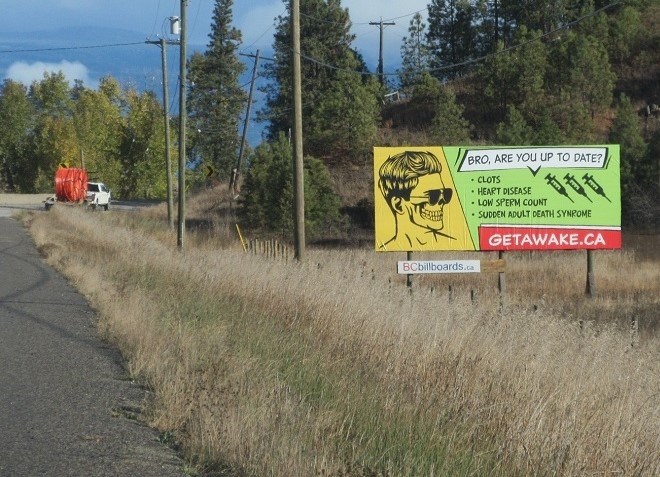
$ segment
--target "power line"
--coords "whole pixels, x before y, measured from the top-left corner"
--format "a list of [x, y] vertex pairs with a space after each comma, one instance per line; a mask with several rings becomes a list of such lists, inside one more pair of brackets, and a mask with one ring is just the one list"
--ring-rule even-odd
[[128, 43], [124, 43], [104, 44], [83, 46], [63, 47], [58, 47], [31, 49], [0, 50], [0, 54], [15, 53], [35, 52], [58, 51], [69, 51], [73, 50], [94, 49], [130, 46], [143, 45], [145, 42], [132, 42]]
[[[271, 30], [274, 28], [275, 24], [274, 21], [264, 32], [249, 45], [244, 47], [240, 50], [240, 54], [252, 47]], [[286, 10], [279, 14], [280, 17], [286, 13]]]
[[158, 4], [157, 4], [155, 17], [153, 26], [152, 27], [152, 35], [154, 34], [159, 16], [159, 12], [161, 4], [161, 0], [158, 0]]
[[[300, 16], [322, 23], [325, 23], [334, 25], [345, 26], [344, 23], [337, 22], [330, 20], [328, 20], [311, 15], [300, 13]], [[428, 7], [420, 10], [407, 14], [384, 20], [388, 22], [412, 16], [418, 13], [428, 10]], [[352, 22], [351, 20], [350, 25], [355, 26], [372, 25], [372, 22]]]
[[421, 13], [428, 10], [428, 8], [425, 8], [408, 14], [404, 15], [388, 19], [388, 21], [398, 20], [404, 18], [405, 18], [416, 15], [416, 14]]

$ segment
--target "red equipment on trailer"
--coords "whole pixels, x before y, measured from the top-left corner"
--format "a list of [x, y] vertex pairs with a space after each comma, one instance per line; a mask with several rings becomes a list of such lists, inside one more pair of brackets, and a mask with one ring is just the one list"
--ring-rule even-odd
[[78, 168], [60, 168], [56, 171], [55, 178], [55, 195], [57, 200], [61, 202], [75, 202], [80, 203], [86, 201], [88, 177], [86, 170]]

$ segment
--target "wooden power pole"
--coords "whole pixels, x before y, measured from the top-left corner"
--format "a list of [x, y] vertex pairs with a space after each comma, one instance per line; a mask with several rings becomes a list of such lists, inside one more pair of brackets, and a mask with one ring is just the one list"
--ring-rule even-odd
[[294, 187], [295, 207], [294, 217], [295, 231], [295, 257], [298, 261], [302, 261], [304, 257], [305, 245], [304, 202], [303, 149], [302, 120], [301, 75], [300, 22], [300, 0], [291, 0], [291, 7], [292, 64], [293, 76], [293, 109], [294, 113], [293, 132]]
[[169, 93], [167, 67], [167, 52], [166, 48], [167, 44], [179, 44], [179, 41], [171, 40], [161, 38], [157, 41], [147, 40], [146, 44], [155, 44], [161, 46], [162, 66], [163, 102], [164, 125], [165, 131], [165, 152], [166, 170], [167, 192], [167, 206], [168, 224], [171, 230], [174, 226], [173, 213], [173, 192], [170, 147], [170, 138], [169, 107]]
[[375, 25], [379, 26], [380, 32], [379, 60], [378, 65], [378, 72], [380, 80], [381, 86], [385, 86], [384, 74], [383, 55], [383, 34], [384, 26], [395, 25], [395, 22], [383, 22], [382, 17], [379, 22], [370, 22], [369, 25]]
[[181, 25], [180, 38], [180, 82], [179, 105], [179, 147], [178, 170], [178, 215], [177, 246], [180, 251], [184, 251], [185, 235], [185, 193], [186, 195], [185, 180], [186, 150], [186, 118], [187, 114], [186, 107], [187, 82], [186, 73], [186, 14], [187, 0], [180, 0]]
[[255, 56], [255, 62], [252, 74], [251, 84], [250, 86], [247, 106], [242, 136], [236, 167], [230, 179], [230, 193], [235, 194], [239, 186], [239, 182], [241, 171], [242, 160], [244, 152], [249, 122], [254, 86], [256, 81], [260, 54], [258, 49]]

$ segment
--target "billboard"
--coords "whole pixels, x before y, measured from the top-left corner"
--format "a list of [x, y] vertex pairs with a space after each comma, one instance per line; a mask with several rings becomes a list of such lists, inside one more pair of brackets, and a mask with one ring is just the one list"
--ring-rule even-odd
[[586, 146], [492, 147], [374, 147], [375, 248], [379, 251], [431, 251], [454, 250], [471, 251], [520, 250], [616, 249], [621, 247], [620, 160], [618, 145], [592, 145]]

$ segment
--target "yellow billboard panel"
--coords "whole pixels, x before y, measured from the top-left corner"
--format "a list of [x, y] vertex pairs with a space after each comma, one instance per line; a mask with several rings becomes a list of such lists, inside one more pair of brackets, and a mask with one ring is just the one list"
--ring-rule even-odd
[[375, 233], [377, 250], [384, 251], [463, 250], [476, 250], [469, 231], [460, 197], [455, 193], [456, 187], [442, 147], [375, 147], [374, 152], [375, 202]]

